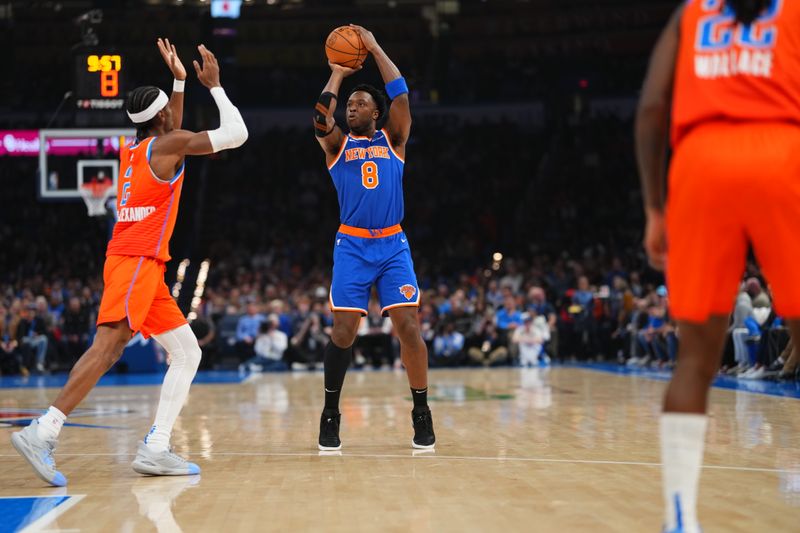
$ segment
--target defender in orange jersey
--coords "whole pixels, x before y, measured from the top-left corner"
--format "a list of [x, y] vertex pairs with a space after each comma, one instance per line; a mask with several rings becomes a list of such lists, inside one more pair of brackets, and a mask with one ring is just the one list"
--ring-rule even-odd
[[[645, 245], [652, 265], [666, 269], [672, 315], [678, 319], [680, 344], [677, 367], [667, 392], [660, 424], [666, 531], [697, 532], [696, 497], [707, 422], [706, 409], [708, 391], [720, 364], [729, 316], [745, 265], [747, 250], [750, 245], [772, 287], [777, 312], [788, 320], [793, 338], [800, 334], [800, 279], [793, 270], [800, 259], [800, 239], [796, 238], [800, 221], [800, 2], [788, 0], [690, 0], [678, 9], [655, 47], [639, 106], [636, 129], [637, 152], [647, 218]], [[665, 170], [671, 106], [673, 156], [669, 172], [669, 191], [665, 202]]]
[[144, 440], [138, 444], [138, 452], [132, 465], [135, 472], [151, 475], [176, 475], [199, 474], [199, 467], [172, 453], [169, 444], [172, 428], [185, 401], [201, 357], [198, 342], [169, 292], [163, 278], [165, 263], [170, 259], [168, 245], [176, 219], [187, 155], [203, 155], [241, 146], [247, 138], [247, 129], [238, 110], [227, 97], [219, 82], [219, 67], [214, 55], [201, 44], [198, 48], [203, 63], [193, 62], [199, 81], [209, 89], [219, 109], [220, 127], [215, 130], [196, 133], [180, 129], [183, 111], [183, 94], [186, 72], [173, 45], [160, 38], [157, 43], [161, 54], [175, 77], [171, 99], [156, 87], [139, 87], [130, 94], [127, 106], [128, 116], [138, 129], [135, 144], [121, 148], [117, 205], [119, 216], [108, 248], [104, 274], [104, 290], [97, 322], [97, 332], [93, 344], [75, 365], [64, 388], [46, 414], [12, 436], [12, 443], [43, 481], [56, 486], [66, 485], [66, 478], [56, 470], [53, 454], [58, 436], [66, 417], [85, 397], [101, 377], [118, 359], [133, 334], [140, 331], [145, 337], [153, 336], [169, 355], [170, 365], [165, 377], [154, 423]]

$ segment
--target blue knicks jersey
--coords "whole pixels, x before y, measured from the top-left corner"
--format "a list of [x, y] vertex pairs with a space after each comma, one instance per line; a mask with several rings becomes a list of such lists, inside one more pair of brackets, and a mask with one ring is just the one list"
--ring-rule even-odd
[[383, 229], [399, 224], [404, 216], [404, 201], [402, 185], [404, 162], [395, 152], [384, 129], [380, 130], [371, 138], [347, 135], [337, 157], [329, 167], [329, 171], [337, 191], [340, 208], [340, 222], [345, 225], [367, 229]]

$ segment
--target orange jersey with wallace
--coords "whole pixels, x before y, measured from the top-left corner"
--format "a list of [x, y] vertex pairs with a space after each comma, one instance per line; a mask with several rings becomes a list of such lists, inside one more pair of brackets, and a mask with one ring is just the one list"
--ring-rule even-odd
[[150, 166], [152, 146], [157, 137], [149, 137], [136, 144], [122, 147], [120, 153], [120, 176], [118, 181], [117, 202], [118, 219], [106, 252], [106, 256], [117, 255], [147, 257], [166, 262], [170, 259], [168, 244], [173, 231], [177, 215], [184, 175], [184, 163], [170, 180], [162, 180], [155, 175]]
[[672, 119], [672, 141], [674, 146], [694, 127], [702, 122], [717, 121], [782, 121], [800, 124], [800, 2], [793, 0], [774, 0], [756, 21], [748, 26], [736, 22], [734, 12], [721, 0], [689, 0], [685, 5], [680, 27], [680, 44], [675, 73]]

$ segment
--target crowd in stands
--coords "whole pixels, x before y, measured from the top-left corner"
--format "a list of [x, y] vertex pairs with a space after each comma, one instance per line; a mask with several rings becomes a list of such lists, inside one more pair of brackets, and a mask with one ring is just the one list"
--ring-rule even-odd
[[[670, 368], [681, 336], [669, 314], [669, 297], [660, 274], [648, 269], [639, 243], [642, 225], [630, 140], [630, 122], [613, 116], [578, 116], [551, 124], [547, 135], [502, 119], [474, 124], [450, 114], [415, 120], [405, 177], [407, 207], [404, 225], [412, 245], [421, 291], [420, 319], [432, 366], [540, 365], [555, 361], [604, 359], [644, 367]], [[198, 317], [192, 324], [204, 350], [204, 367], [260, 370], [319, 368], [332, 319], [328, 304], [332, 239], [338, 222], [336, 197], [311, 131], [286, 128], [253, 137], [243, 149], [221, 158], [192, 160], [183, 194], [181, 214], [171, 246], [173, 257], [210, 258], [211, 266]], [[82, 204], [38, 202], [30, 179], [23, 188], [2, 184], [9, 201], [0, 218], [0, 334], [3, 373], [54, 371], [69, 368], [90, 340], [102, 286], [100, 276], [108, 227], [102, 219], [87, 218]], [[788, 337], [751, 265], [732, 317], [731, 340], [723, 371], [757, 379], [791, 371], [791, 349], [782, 355]], [[354, 364], [370, 368], [400, 365], [391, 323], [373, 300], [361, 327]], [[2, 179], [35, 174], [35, 159], [0, 158]]]
[[7, 375], [38, 373], [69, 370], [85, 350], [94, 331], [94, 322], [103, 284], [98, 280], [86, 286], [78, 279], [64, 281], [56, 280], [45, 281], [41, 278], [30, 278], [13, 285], [0, 283], [0, 374]]
[[[423, 289], [419, 316], [432, 367], [479, 366], [543, 366], [555, 361], [615, 361], [632, 367], [666, 369], [673, 367], [680, 333], [669, 314], [669, 297], [664, 285], [642, 284], [640, 271], [629, 270], [620, 258], [612, 258], [598, 271], [589, 271], [577, 261], [537, 256], [531, 261], [508, 259], [489, 276], [480, 270]], [[192, 324], [204, 350], [203, 368], [238, 368], [251, 371], [319, 369], [333, 318], [328, 305], [327, 278], [320, 269], [317, 276], [298, 275], [284, 280], [265, 271], [240, 269], [218, 273], [218, 281], [207, 289], [198, 317]], [[96, 277], [85, 285], [79, 280], [31, 278], [16, 284], [0, 284], [0, 372], [7, 374], [68, 370], [91, 340], [102, 285]], [[744, 379], [796, 379], [798, 367], [784, 323], [773, 313], [770, 298], [757, 277], [749, 277], [743, 284], [732, 315], [729, 342], [721, 372]], [[400, 367], [399, 350], [390, 319], [381, 315], [378, 300], [372, 300], [362, 322], [355, 350], [355, 367]]]

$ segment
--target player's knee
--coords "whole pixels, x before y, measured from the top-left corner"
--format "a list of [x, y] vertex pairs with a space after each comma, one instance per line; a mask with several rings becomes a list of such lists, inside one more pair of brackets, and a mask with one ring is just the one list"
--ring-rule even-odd
[[109, 364], [109, 368], [115, 364], [121, 357], [130, 339], [124, 338], [126, 339], [118, 339], [114, 342], [112, 347], [108, 353]]
[[345, 324], [337, 324], [332, 328], [331, 335], [331, 341], [338, 347], [343, 349], [352, 346], [355, 341], [357, 333], [357, 328], [352, 328]]
[[202, 356], [202, 352], [199, 346], [193, 346], [183, 346], [180, 350], [176, 350], [170, 354], [170, 364], [196, 371], [199, 366]]
[[681, 372], [675, 372], [678, 374], [687, 374], [710, 384], [716, 377], [718, 369], [715, 363], [716, 359], [712, 357], [694, 357], [685, 352], [679, 355], [677, 369]]
[[97, 339], [93, 346], [95, 348], [104, 355], [114, 359], [115, 362], [121, 355], [130, 340], [128, 336], [116, 335], [112, 336], [106, 336], [101, 339]]
[[202, 358], [202, 351], [197, 342], [195, 341], [193, 345], [189, 346], [186, 350], [186, 365], [196, 370], [198, 368]]
[[421, 342], [421, 333], [418, 320], [416, 314], [405, 314], [399, 320], [395, 321], [394, 325], [398, 336], [402, 342], [411, 343]]
[[130, 340], [130, 330], [126, 328], [98, 328], [98, 331], [91, 346], [86, 355], [103, 359], [107, 361], [109, 368], [120, 358], [125, 348]]
[[347, 320], [335, 319], [331, 334], [331, 341], [338, 347], [343, 349], [352, 346], [357, 336], [361, 318], [360, 316], [354, 315], [352, 317], [348, 316]]

